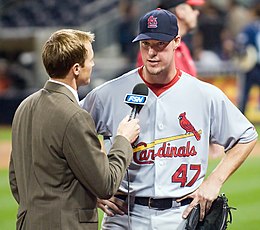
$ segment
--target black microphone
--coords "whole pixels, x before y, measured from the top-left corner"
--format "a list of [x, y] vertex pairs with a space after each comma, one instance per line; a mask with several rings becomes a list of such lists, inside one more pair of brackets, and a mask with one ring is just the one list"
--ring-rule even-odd
[[136, 85], [135, 86], [133, 89], [132, 94], [127, 94], [124, 101], [127, 104], [131, 107], [132, 107], [132, 110], [130, 115], [129, 120], [134, 119], [136, 116], [140, 111], [145, 104], [147, 100], [148, 92], [148, 88], [144, 83], [140, 83]]

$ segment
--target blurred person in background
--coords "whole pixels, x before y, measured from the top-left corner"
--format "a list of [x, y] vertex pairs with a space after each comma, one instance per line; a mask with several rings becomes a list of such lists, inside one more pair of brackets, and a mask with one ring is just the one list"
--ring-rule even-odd
[[7, 60], [3, 59], [0, 59], [0, 95], [3, 94], [9, 89], [11, 85], [11, 81], [10, 77], [8, 73], [9, 72], [8, 69], [8, 64]]
[[131, 144], [137, 137], [140, 131], [137, 118], [128, 122], [128, 116], [119, 124], [113, 146], [108, 156], [102, 151], [99, 139], [95, 130], [94, 122], [89, 113], [80, 108], [77, 90], [79, 86], [89, 84], [92, 71], [94, 65], [92, 43], [94, 39], [93, 33], [67, 29], [57, 31], [47, 40], [43, 48], [42, 57], [43, 63], [50, 78], [42, 89], [28, 97], [22, 102], [16, 111], [12, 126], [12, 148], [9, 171], [10, 186], [13, 195], [19, 205], [16, 225], [18, 229], [34, 230], [41, 229], [59, 230], [64, 229], [85, 229], [98, 230], [98, 220], [96, 204], [97, 197], [110, 198], [117, 190], [132, 158], [132, 148]]
[[[199, 14], [199, 8], [204, 5], [205, 1], [203, 0], [162, 0], [158, 6], [160, 8], [168, 10], [175, 14], [178, 20], [179, 34], [182, 38], [197, 27], [197, 23]], [[197, 76], [196, 67], [191, 55], [190, 51], [188, 47], [183, 40], [182, 40], [179, 46], [175, 52], [175, 57], [176, 67], [195, 77]], [[140, 50], [137, 57], [137, 66], [139, 67], [143, 65], [143, 63]]]
[[241, 29], [245, 26], [250, 22], [252, 21], [251, 14], [249, 9], [249, 5], [245, 1], [241, 0], [229, 0], [228, 3], [226, 11], [227, 12], [226, 21], [226, 27], [231, 34], [231, 35], [233, 38], [238, 35], [239, 32], [241, 32]]
[[238, 58], [237, 64], [240, 69], [244, 75], [241, 92], [240, 104], [240, 108], [241, 112], [245, 114], [246, 106], [249, 98], [249, 94], [251, 89], [254, 85], [260, 86], [260, 26], [260, 0], [253, 0], [251, 4], [251, 9], [253, 20], [245, 26], [237, 36], [236, 39], [236, 45], [235, 45]]
[[223, 33], [225, 26], [225, 19], [226, 13], [224, 9], [219, 6], [216, 1], [212, 1], [208, 0], [210, 1], [206, 1], [202, 9], [201, 8], [201, 13], [198, 19], [198, 28], [193, 38], [193, 56], [196, 63], [197, 68], [205, 71], [212, 72], [218, 72], [221, 68], [222, 62], [221, 58], [222, 52], [222, 39]]
[[201, 13], [199, 17], [198, 24], [198, 30], [196, 34], [196, 36], [200, 36], [201, 42], [202, 50], [212, 51], [213, 52], [219, 56], [221, 55], [222, 37], [222, 33], [225, 27], [226, 13], [226, 12], [215, 3], [211, 1], [206, 1], [205, 6], [201, 9]]
[[136, 53], [138, 49], [137, 45], [132, 43], [132, 40], [134, 36], [135, 38], [136, 26], [136, 17], [138, 10], [136, 9], [136, 5], [133, 0], [121, 0], [119, 6], [120, 14], [121, 16], [118, 29], [118, 38], [121, 50], [121, 52], [128, 62], [127, 64], [129, 69], [133, 69], [132, 68], [135, 63], [136, 57]]
[[[235, 38], [241, 30], [246, 25], [250, 22], [252, 21], [252, 15], [250, 12], [248, 2], [246, 2], [239, 0], [231, 0], [227, 2], [227, 5], [225, 9], [226, 18], [225, 23], [225, 27], [223, 30], [221, 38], [222, 42], [222, 48], [220, 58], [224, 61], [232, 61], [234, 55], [235, 45], [235, 41], [234, 43]], [[243, 20], [240, 19], [243, 18]]]

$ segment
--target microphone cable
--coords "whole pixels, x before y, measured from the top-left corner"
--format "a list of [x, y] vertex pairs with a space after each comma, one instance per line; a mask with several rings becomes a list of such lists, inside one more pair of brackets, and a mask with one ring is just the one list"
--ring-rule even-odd
[[[130, 177], [128, 167], [126, 171], [127, 181], [127, 207], [128, 223], [128, 230], [129, 230], [133, 229], [131, 227], [130, 212]], [[104, 141], [106, 140], [110, 142], [110, 145], [112, 145], [112, 142], [109, 136], [104, 136]], [[130, 115], [133, 116], [134, 112], [133, 114]]]
[[133, 229], [131, 228], [130, 213], [130, 177], [128, 169], [127, 168], [126, 174], [127, 172], [127, 209], [128, 215], [127, 213], [128, 217], [128, 228], [129, 230]]

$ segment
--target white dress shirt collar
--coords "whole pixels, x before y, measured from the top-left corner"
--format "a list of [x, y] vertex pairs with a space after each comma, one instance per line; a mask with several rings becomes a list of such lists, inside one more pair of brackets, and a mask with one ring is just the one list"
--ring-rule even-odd
[[63, 85], [64, 86], [71, 91], [74, 96], [75, 97], [78, 104], [79, 104], [79, 97], [77, 91], [70, 86], [62, 82], [51, 79], [47, 80], [50, 82], [52, 82]]

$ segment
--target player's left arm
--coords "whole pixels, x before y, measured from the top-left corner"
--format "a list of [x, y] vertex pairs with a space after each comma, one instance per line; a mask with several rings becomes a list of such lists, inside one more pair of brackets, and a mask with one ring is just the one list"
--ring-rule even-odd
[[192, 202], [186, 209], [183, 214], [183, 218], [186, 218], [192, 209], [198, 204], [200, 204], [200, 220], [203, 220], [206, 212], [211, 208], [212, 202], [216, 199], [219, 194], [221, 188], [224, 183], [241, 165], [246, 159], [256, 144], [257, 140], [252, 141], [247, 143], [240, 144], [240, 143], [237, 144], [227, 152], [220, 162], [207, 178], [203, 182], [197, 190], [181, 199], [189, 197], [194, 198]]
[[182, 198], [190, 197], [194, 199], [184, 212], [182, 217], [186, 218], [194, 206], [200, 203], [200, 220], [202, 220], [214, 201], [218, 196], [222, 186], [227, 179], [236, 171], [249, 155], [256, 143], [258, 135], [254, 127], [222, 91], [214, 86], [208, 86], [207, 91], [208, 104], [210, 108], [210, 143], [215, 143], [225, 147], [225, 154], [221, 161], [208, 177], [208, 178], [203, 181], [199, 188], [192, 193]]

